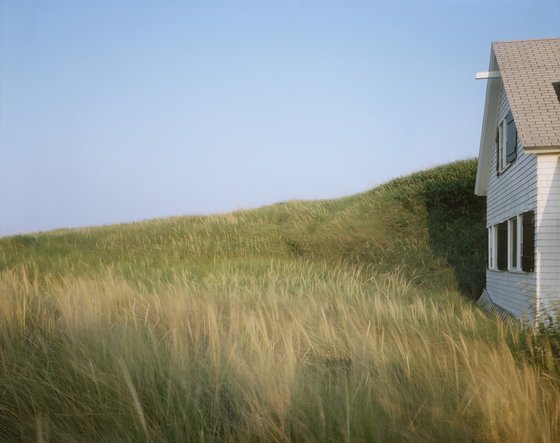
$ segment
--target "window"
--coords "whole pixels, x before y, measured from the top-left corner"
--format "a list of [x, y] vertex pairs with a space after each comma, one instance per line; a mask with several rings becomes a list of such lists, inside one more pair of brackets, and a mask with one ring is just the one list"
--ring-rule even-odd
[[496, 234], [496, 227], [492, 226], [488, 228], [488, 269], [497, 269], [496, 265], [496, 261], [495, 246], [496, 242], [495, 238]]
[[519, 220], [523, 216], [518, 216], [513, 218], [508, 221], [508, 270], [521, 270], [519, 266], [520, 261], [520, 234], [519, 229], [520, 225]]
[[529, 211], [498, 224], [488, 228], [488, 268], [492, 270], [534, 272], [534, 211]]
[[521, 262], [522, 270], [528, 272], [534, 272], [534, 266], [534, 211], [530, 211], [522, 214], [522, 231], [521, 246], [520, 248], [522, 253], [521, 258]]
[[508, 222], [506, 221], [497, 225], [497, 266], [498, 270], [508, 270]]
[[505, 118], [500, 121], [497, 128], [496, 137], [497, 162], [496, 165], [497, 173], [499, 174], [506, 170], [517, 158], [517, 131], [511, 110], [509, 111]]
[[560, 101], [560, 81], [558, 82], [556, 82], [552, 83], [554, 89], [557, 96], [559, 103]]

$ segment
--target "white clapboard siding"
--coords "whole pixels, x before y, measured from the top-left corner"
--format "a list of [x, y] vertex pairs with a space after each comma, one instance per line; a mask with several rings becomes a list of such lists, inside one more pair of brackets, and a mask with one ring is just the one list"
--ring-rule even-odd
[[538, 194], [536, 216], [536, 232], [535, 236], [537, 276], [539, 296], [539, 310], [551, 313], [558, 308], [558, 301], [560, 297], [560, 186], [560, 157], [556, 155], [539, 155], [537, 159], [537, 190]]
[[536, 298], [536, 281], [534, 272], [530, 274], [519, 272], [512, 272], [487, 270], [486, 289], [489, 294], [492, 301], [512, 314], [521, 319], [531, 321], [533, 318], [534, 306]]
[[[535, 154], [528, 154], [523, 151], [522, 144], [518, 144], [516, 161], [506, 170], [498, 176], [496, 172], [496, 149], [492, 149], [492, 161], [489, 180], [487, 198], [487, 226], [492, 226], [530, 210], [535, 210], [537, 205], [537, 160]], [[537, 284], [536, 273], [515, 272], [487, 270], [486, 289], [492, 301], [519, 318], [531, 320], [536, 307], [537, 291]], [[497, 124], [509, 111], [509, 106], [505, 92], [502, 87]]]

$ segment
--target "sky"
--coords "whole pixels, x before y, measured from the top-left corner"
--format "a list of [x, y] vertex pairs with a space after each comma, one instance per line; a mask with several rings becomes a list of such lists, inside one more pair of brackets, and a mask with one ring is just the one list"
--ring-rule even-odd
[[475, 72], [488, 70], [491, 41], [560, 37], [560, 0], [397, 0], [381, 2], [367, 0], [0, 0], [0, 236], [62, 228], [136, 221], [176, 215], [209, 214], [257, 207], [286, 200], [335, 198], [361, 192], [397, 176], [457, 160], [478, 156], [486, 82], [474, 80]]

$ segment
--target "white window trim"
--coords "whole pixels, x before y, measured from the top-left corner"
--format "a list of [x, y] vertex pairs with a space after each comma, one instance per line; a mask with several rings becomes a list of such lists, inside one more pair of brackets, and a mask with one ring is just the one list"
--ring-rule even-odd
[[518, 263], [520, 272], [526, 272], [528, 271], [523, 271], [523, 267], [521, 261], [521, 259], [523, 255], [524, 241], [523, 236], [523, 224], [524, 222], [523, 217], [524, 217], [523, 213], [519, 215], [518, 216]]
[[513, 235], [513, 231], [512, 226], [513, 222], [513, 218], [507, 220], [507, 269], [508, 271], [514, 269], [512, 265], [512, 255]]
[[[522, 271], [521, 260], [521, 251], [522, 243], [521, 239], [522, 231], [523, 230], [519, 228], [522, 226], [522, 215], [518, 215], [508, 220], [508, 271]], [[512, 266], [513, 232], [512, 226], [514, 218], [516, 221], [516, 262], [516, 266]]]
[[488, 228], [488, 256], [489, 260], [488, 265], [488, 269], [493, 270], [498, 270], [497, 265], [497, 249], [496, 251], [497, 242], [496, 233], [497, 227], [494, 225]]
[[522, 269], [522, 265], [521, 261], [522, 259], [523, 243], [523, 216], [524, 215], [521, 214], [517, 215], [517, 270], [523, 273]]
[[498, 145], [499, 157], [499, 164], [498, 168], [499, 172], [503, 172], [506, 168], [507, 164], [506, 163], [506, 152], [504, 140], [505, 140], [505, 134], [508, 132], [504, 130], [505, 117], [498, 124], [498, 141], [499, 147]]
[[508, 113], [499, 121], [498, 126], [498, 131], [499, 155], [497, 161], [499, 161], [498, 168], [498, 172], [502, 173], [510, 167], [513, 162], [514, 161], [507, 163], [507, 129], [506, 118], [508, 114]]
[[[526, 273], [522, 269], [522, 263], [521, 263], [523, 243], [523, 215], [520, 214], [515, 217], [517, 221], [517, 234], [516, 267], [512, 266], [511, 254], [513, 237], [512, 232], [512, 222], [513, 218], [507, 219], [508, 233], [507, 256], [508, 257], [507, 268], [507, 272], [522, 273]], [[497, 229], [499, 224], [495, 224], [487, 228], [488, 234], [488, 269], [494, 271], [499, 271], [497, 260]]]

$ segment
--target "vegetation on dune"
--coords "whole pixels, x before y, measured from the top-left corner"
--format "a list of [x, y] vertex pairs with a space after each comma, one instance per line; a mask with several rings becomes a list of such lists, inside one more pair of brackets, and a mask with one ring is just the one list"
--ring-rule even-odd
[[461, 162], [399, 179], [360, 195], [332, 201], [290, 202], [255, 210], [210, 217], [185, 217], [126, 225], [64, 231], [0, 239], [0, 440], [17, 441], [406, 441], [556, 441], [560, 433], [559, 372], [549, 340], [485, 315], [463, 294], [475, 295], [483, 283], [484, 229], [484, 203], [472, 196], [476, 162]]
[[372, 272], [390, 272], [399, 268], [408, 279], [424, 287], [459, 288], [475, 298], [480, 294], [484, 280], [485, 233], [484, 228], [484, 200], [472, 194], [477, 161], [464, 161], [425, 171], [395, 180], [365, 193], [341, 199], [309, 202], [293, 201], [258, 209], [208, 217], [179, 217], [132, 224], [93, 228], [55, 231], [44, 234], [16, 236], [0, 240], [0, 269], [9, 269], [22, 265], [43, 275], [84, 275], [105, 268], [133, 280], [147, 281], [153, 276], [165, 275], [172, 279], [176, 272], [191, 272], [195, 279], [215, 270], [216, 263], [235, 261], [239, 266], [251, 268], [257, 262], [265, 263], [271, 259], [301, 258], [329, 263], [343, 263], [369, 267]]

